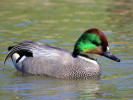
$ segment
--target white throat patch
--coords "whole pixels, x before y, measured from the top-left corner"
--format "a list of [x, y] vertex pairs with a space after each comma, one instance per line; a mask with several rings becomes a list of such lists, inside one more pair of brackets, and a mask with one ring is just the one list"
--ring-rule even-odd
[[88, 59], [84, 57], [80, 56], [77, 56], [80, 58], [92, 63], [96, 65], [98, 65], [98, 63], [94, 60]]

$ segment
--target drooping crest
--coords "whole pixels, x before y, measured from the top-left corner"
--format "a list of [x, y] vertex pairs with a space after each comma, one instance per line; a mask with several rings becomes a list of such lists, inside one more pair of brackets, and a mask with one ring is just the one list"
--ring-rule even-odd
[[72, 53], [76, 54], [76, 53], [78, 54], [79, 52], [94, 53], [95, 53], [99, 54], [106, 51], [108, 44], [107, 38], [106, 37], [103, 32], [98, 29], [92, 28], [94, 29], [90, 29], [84, 32], [83, 34], [78, 40], [75, 45], [74, 52]]
[[98, 35], [101, 41], [101, 46], [102, 46], [104, 51], [106, 51], [108, 45], [108, 41], [104, 33], [98, 29], [94, 28], [89, 30], [88, 30], [84, 33], [94, 33]]

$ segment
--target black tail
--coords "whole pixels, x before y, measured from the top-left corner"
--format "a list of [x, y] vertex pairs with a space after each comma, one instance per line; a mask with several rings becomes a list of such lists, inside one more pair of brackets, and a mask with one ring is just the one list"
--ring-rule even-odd
[[4, 66], [5, 64], [7, 59], [13, 55], [14, 53], [18, 53], [20, 56], [21, 57], [24, 55], [28, 57], [33, 57], [32, 50], [33, 49], [35, 49], [34, 44], [35, 42], [31, 40], [24, 40], [18, 43], [16, 44], [18, 45], [10, 46], [8, 48], [8, 52], [4, 60]]

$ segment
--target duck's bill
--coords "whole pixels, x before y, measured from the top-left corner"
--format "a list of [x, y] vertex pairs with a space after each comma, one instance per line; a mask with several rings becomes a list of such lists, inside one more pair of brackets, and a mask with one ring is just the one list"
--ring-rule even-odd
[[104, 56], [115, 61], [120, 62], [120, 59], [114, 55], [109, 51], [106, 52], [102, 55]]

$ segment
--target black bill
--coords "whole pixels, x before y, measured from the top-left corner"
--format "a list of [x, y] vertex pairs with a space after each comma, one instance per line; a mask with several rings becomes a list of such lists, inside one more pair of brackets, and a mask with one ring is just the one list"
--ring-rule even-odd
[[120, 59], [114, 55], [108, 50], [102, 55], [104, 56], [115, 61], [120, 62]]

